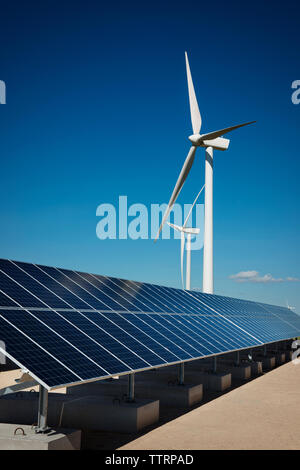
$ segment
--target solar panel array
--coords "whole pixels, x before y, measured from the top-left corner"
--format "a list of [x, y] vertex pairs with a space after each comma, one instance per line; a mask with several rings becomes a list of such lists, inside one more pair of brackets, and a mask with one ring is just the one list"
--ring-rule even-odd
[[26, 368], [34, 378], [48, 389], [124, 374], [257, 346], [295, 337], [300, 335], [300, 317], [286, 308], [197, 292], [189, 292], [177, 289], [44, 266], [0, 259], [0, 341], [4, 341], [7, 350], [3, 352], [22, 368]]

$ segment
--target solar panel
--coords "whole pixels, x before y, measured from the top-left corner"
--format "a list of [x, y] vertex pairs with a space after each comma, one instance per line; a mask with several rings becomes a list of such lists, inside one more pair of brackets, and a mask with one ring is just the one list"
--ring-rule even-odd
[[[281, 340], [284, 335], [288, 338], [294, 337], [300, 327], [300, 317], [286, 308], [273, 306], [255, 302], [215, 295], [209, 295], [195, 292], [192, 295], [215, 311], [223, 315], [227, 319], [233, 321], [234, 323], [248, 332], [264, 343]], [[275, 310], [279, 312], [276, 315]]]
[[260, 303], [136, 282], [56, 268], [0, 259], [0, 340], [5, 342], [6, 348], [3, 352], [22, 368], [26, 368], [39, 383], [49, 390], [65, 386], [163, 366], [253, 347], [298, 336], [300, 332], [300, 317], [286, 308], [273, 306]]

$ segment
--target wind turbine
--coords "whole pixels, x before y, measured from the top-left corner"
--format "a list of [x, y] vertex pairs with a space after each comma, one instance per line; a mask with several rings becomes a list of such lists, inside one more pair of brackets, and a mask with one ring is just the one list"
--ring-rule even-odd
[[184, 222], [183, 226], [180, 226], [167, 222], [170, 227], [177, 231], [181, 232], [181, 276], [182, 286], [184, 290], [183, 269], [183, 263], [185, 243], [185, 238], [187, 239], [186, 248], [187, 255], [186, 262], [186, 290], [190, 290], [191, 268], [191, 240], [192, 236], [199, 234], [200, 230], [199, 228], [186, 227], [187, 223], [192, 212], [193, 208], [201, 193], [205, 186], [204, 184], [196, 197], [194, 201]]
[[202, 120], [197, 101], [188, 60], [187, 52], [185, 52], [189, 99], [193, 133], [189, 138], [192, 144], [182, 168], [161, 223], [155, 240], [157, 240], [162, 229], [191, 169], [194, 162], [197, 147], [202, 147], [206, 148], [205, 168], [205, 212], [204, 235], [203, 272], [203, 292], [209, 293], [213, 293], [213, 149], [221, 150], [223, 151], [228, 149], [230, 141], [222, 137], [225, 134], [241, 127], [254, 123], [253, 121], [233, 126], [212, 132], [200, 134]]

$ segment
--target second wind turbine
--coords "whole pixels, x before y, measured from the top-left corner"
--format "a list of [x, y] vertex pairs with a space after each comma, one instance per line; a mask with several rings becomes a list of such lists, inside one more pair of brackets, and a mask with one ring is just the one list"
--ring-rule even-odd
[[[180, 258], [181, 264], [181, 277], [182, 285], [183, 289], [186, 288], [186, 290], [191, 290], [191, 238], [199, 234], [200, 230], [199, 228], [187, 227], [187, 224], [193, 209], [199, 197], [203, 190], [205, 185], [203, 186], [197, 195], [194, 201], [184, 222], [183, 226], [180, 226], [167, 222], [169, 226], [175, 230], [180, 232], [181, 236]], [[184, 254], [185, 242], [186, 237], [186, 287], [184, 286], [183, 265]]]

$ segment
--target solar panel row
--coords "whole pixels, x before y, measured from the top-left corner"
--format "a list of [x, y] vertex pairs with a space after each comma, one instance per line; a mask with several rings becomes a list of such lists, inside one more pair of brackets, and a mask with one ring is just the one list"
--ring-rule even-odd
[[300, 334], [300, 317], [287, 309], [235, 299], [164, 287], [55, 268], [5, 260], [0, 260], [0, 339], [6, 343], [6, 354], [22, 367], [26, 367], [39, 382], [48, 388], [56, 388], [67, 384], [88, 381], [194, 359], [255, 346], [296, 336]]
[[208, 296], [205, 294], [192, 292], [192, 295], [197, 298], [201, 302], [209, 304], [210, 308], [222, 315], [227, 319], [232, 321], [237, 325], [244, 329], [249, 333], [253, 334], [258, 339], [264, 343], [281, 340], [283, 336], [290, 338], [295, 336], [300, 327], [300, 317], [286, 308], [269, 305], [250, 301], [214, 295]]

